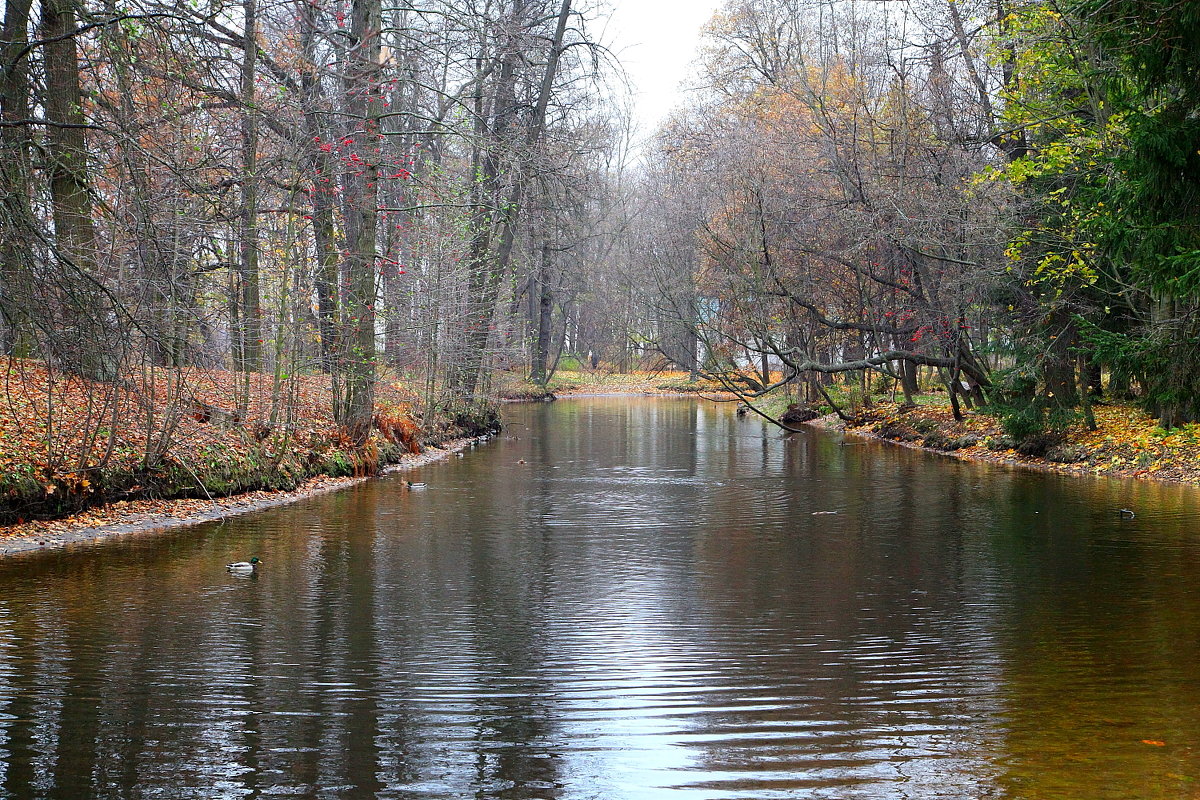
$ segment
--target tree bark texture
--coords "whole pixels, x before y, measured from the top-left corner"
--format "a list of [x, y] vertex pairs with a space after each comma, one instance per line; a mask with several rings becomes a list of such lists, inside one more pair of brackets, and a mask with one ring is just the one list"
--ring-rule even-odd
[[117, 378], [118, 346], [115, 336], [115, 310], [100, 281], [97, 257], [97, 238], [88, 183], [88, 161], [77, 41], [77, 4], [71, 0], [44, 0], [42, 8], [42, 33], [44, 40], [44, 67], [46, 74], [45, 109], [47, 121], [48, 169], [57, 256], [60, 266], [57, 288], [63, 319], [49, 346], [64, 367], [91, 379], [109, 381]]
[[380, 78], [381, 38], [381, 0], [355, 0], [352, 7], [351, 44], [347, 83], [347, 105], [356, 128], [350, 137], [353, 147], [344, 193], [351, 235], [344, 264], [345, 278], [342, 318], [344, 331], [342, 356], [345, 369], [344, 398], [338, 419], [356, 441], [364, 442], [369, 435], [373, 417], [376, 374], [375, 317], [379, 181], [379, 151], [382, 137], [380, 122], [383, 112], [383, 89]]

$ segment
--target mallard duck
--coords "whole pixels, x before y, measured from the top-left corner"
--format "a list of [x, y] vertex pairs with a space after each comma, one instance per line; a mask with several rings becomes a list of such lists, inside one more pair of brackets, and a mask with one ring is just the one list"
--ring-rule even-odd
[[427, 484], [423, 482], [415, 482], [406, 480], [405, 483], [406, 488], [413, 490], [417, 490], [426, 488]]
[[262, 563], [258, 557], [253, 557], [248, 561], [230, 563], [226, 565], [227, 571], [234, 573], [245, 574], [254, 572], [260, 563]]

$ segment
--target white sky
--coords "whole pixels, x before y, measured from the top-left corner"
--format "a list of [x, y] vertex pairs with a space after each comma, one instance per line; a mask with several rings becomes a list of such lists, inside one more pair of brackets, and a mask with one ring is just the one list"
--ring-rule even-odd
[[635, 115], [642, 137], [651, 134], [656, 126], [683, 99], [679, 84], [692, 76], [689, 67], [697, 54], [701, 30], [724, 0], [611, 0], [613, 13], [605, 32], [613, 50], [618, 56], [634, 86], [636, 106]]

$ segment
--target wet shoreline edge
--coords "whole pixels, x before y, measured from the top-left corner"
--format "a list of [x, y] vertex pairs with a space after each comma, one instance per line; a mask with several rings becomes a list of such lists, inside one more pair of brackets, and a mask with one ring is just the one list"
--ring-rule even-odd
[[28, 555], [85, 548], [106, 541], [165, 533], [180, 528], [218, 521], [254, 512], [290, 504], [321, 495], [336, 492], [378, 478], [445, 460], [478, 440], [475, 436], [448, 441], [438, 446], [427, 446], [422, 453], [403, 456], [400, 461], [381, 470], [379, 475], [336, 478], [316, 476], [292, 491], [239, 494], [205, 501], [205, 509], [173, 514], [170, 508], [171, 501], [164, 501], [165, 508], [159, 512], [135, 512], [120, 521], [104, 525], [69, 528], [70, 518], [59, 521], [69, 524], [63, 531], [37, 531], [0, 539], [0, 561]]

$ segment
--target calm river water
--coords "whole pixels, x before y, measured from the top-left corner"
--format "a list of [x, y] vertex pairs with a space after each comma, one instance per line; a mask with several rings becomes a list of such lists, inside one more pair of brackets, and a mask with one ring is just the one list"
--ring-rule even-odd
[[[0, 563], [0, 798], [489, 798], [722, 800], [728, 798], [1013, 798], [1200, 798], [1200, 498], [1187, 490], [1005, 471], [812, 432], [785, 437], [722, 406], [687, 400], [596, 398], [509, 408], [507, 436], [409, 477], [429, 483], [425, 491], [405, 491], [400, 478], [177, 534]], [[224, 563], [255, 555], [266, 563], [253, 579], [227, 576]]]

